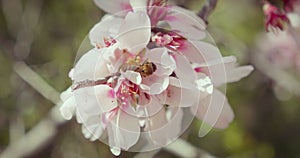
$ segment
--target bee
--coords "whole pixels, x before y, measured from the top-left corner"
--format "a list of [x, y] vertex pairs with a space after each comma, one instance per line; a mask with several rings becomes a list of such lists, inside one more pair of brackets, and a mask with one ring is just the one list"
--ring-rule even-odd
[[146, 60], [141, 64], [140, 65], [140, 60], [141, 60], [139, 56], [137, 56], [133, 59], [128, 60], [125, 64], [121, 66], [121, 70], [123, 71], [130, 70], [140, 73], [142, 77], [146, 77], [152, 75], [156, 70], [157, 69], [154, 63], [150, 62], [147, 60]]
[[152, 75], [156, 70], [157, 69], [154, 63], [150, 62], [146, 60], [143, 64], [142, 64], [136, 69], [135, 70], [135, 71], [140, 73], [142, 77], [146, 77]]

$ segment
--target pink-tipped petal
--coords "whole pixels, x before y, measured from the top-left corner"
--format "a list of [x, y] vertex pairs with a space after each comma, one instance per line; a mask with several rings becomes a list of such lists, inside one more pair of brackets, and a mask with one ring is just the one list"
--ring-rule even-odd
[[183, 44], [183, 45], [179, 50], [188, 60], [194, 63], [206, 63], [212, 60], [220, 59], [222, 58], [222, 54], [221, 53], [217, 47], [209, 43], [200, 41], [190, 40], [186, 40]]
[[101, 20], [101, 21], [94, 26], [89, 33], [89, 37], [91, 44], [97, 47], [101, 46], [105, 48], [106, 44], [104, 40], [107, 38], [114, 38], [117, 34], [120, 27], [123, 21], [123, 19], [110, 15], [105, 15]]
[[164, 20], [170, 25], [173, 30], [178, 30], [180, 35], [189, 39], [199, 40], [204, 38], [206, 35], [205, 28], [206, 30], [206, 25], [202, 19], [200, 18], [193, 12], [180, 7], [173, 6], [169, 11], [168, 15], [166, 16]]
[[98, 104], [103, 112], [108, 112], [114, 109], [118, 106], [117, 99], [116, 101], [115, 95], [112, 88], [107, 85], [98, 85], [94, 87], [95, 96], [96, 96]]

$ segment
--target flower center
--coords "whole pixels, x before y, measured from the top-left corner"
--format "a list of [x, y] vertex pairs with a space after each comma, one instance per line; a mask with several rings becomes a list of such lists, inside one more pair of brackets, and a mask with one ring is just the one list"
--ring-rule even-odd
[[105, 37], [103, 38], [104, 44], [105, 45], [103, 45], [99, 43], [96, 44], [96, 48], [99, 49], [111, 46], [116, 43], [116, 40], [111, 37]]
[[158, 6], [165, 7], [167, 5], [167, 1], [169, 0], [149, 0], [148, 2], [148, 6]]
[[155, 44], [162, 47], [166, 47], [171, 50], [175, 51], [179, 49], [183, 46], [183, 44], [186, 39], [178, 34], [172, 31], [165, 30], [161, 29], [153, 29], [154, 34], [152, 36], [151, 41], [157, 43]]
[[137, 104], [138, 100], [137, 101], [140, 91], [138, 85], [135, 84], [126, 79], [124, 79], [121, 83], [116, 93], [117, 101], [118, 99], [119, 106], [128, 107], [126, 106], [132, 105], [134, 108]]

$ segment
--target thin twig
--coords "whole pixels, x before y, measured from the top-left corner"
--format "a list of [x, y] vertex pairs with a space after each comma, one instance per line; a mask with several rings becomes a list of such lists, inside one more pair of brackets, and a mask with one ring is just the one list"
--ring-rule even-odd
[[206, 23], [207, 25], [208, 23], [208, 18], [209, 16], [215, 8], [217, 4], [218, 0], [206, 0], [206, 2], [200, 11], [199, 10], [198, 16], [202, 18]]
[[67, 121], [63, 119], [58, 110], [61, 105], [61, 101], [59, 99], [59, 93], [52, 87], [47, 83], [36, 73], [28, 66], [23, 62], [16, 63], [14, 68], [16, 73], [26, 82], [46, 98], [56, 104], [50, 111], [48, 115], [43, 119], [34, 127], [21, 138], [16, 142], [12, 143], [1, 153], [0, 158], [18, 158], [27, 156], [37, 151], [53, 138], [57, 132], [57, 126]]

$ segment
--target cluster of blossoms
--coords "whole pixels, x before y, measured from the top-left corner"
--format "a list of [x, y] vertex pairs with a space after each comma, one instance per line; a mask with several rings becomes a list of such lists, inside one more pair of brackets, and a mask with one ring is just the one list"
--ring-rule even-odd
[[235, 82], [246, 76], [253, 70], [252, 66], [237, 67], [235, 56], [222, 57], [218, 49], [213, 45], [204, 41], [207, 36], [205, 23], [194, 13], [176, 6], [167, 5], [167, 1], [155, 0], [114, 0], [110, 1], [100, 0], [94, 0], [97, 5], [109, 13], [102, 18], [100, 22], [93, 27], [89, 34], [89, 39], [94, 48], [83, 55], [68, 75], [74, 82], [72, 86], [60, 95], [64, 103], [60, 109], [62, 116], [67, 119], [71, 119], [74, 114], [78, 122], [83, 124], [82, 131], [85, 137], [93, 141], [99, 139], [108, 143], [113, 154], [119, 155], [121, 150], [142, 151], [150, 150], [164, 146], [180, 136], [187, 126], [183, 121], [186, 117], [195, 116], [210, 126], [218, 128], [226, 128], [233, 118], [233, 113], [224, 94], [216, 88], [231, 82]]

